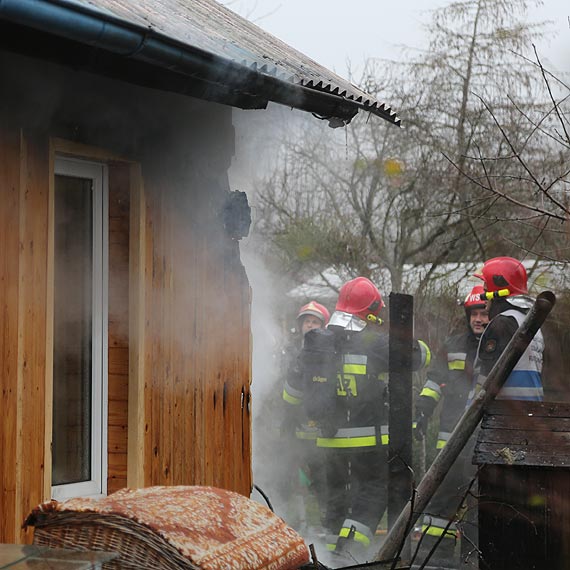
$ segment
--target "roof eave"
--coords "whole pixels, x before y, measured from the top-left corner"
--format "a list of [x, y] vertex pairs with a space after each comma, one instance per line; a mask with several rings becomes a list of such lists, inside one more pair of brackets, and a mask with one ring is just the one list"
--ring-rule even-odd
[[[401, 124], [399, 118], [390, 110], [360, 102], [282, 79], [161, 35], [155, 31], [122, 20], [99, 10], [65, 0], [0, 0], [0, 18], [53, 35], [108, 51], [118, 56], [139, 61], [183, 75], [197, 78], [207, 83], [226, 87], [235, 92], [240, 92], [247, 96], [263, 99], [313, 113], [329, 120], [330, 126], [341, 126], [351, 121], [360, 109], [367, 111], [397, 125]], [[233, 105], [233, 99], [222, 101]]]

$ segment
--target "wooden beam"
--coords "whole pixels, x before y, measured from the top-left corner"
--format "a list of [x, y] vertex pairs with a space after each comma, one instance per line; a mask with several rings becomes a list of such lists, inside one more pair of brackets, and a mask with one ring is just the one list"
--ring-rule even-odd
[[2, 277], [0, 281], [0, 403], [2, 407], [3, 417], [0, 432], [0, 542], [15, 542], [17, 530], [16, 525], [16, 495], [18, 484], [16, 468], [17, 458], [17, 427], [18, 343], [19, 228], [20, 152], [21, 139], [19, 130], [0, 129], [0, 273]]
[[126, 157], [117, 153], [113, 153], [105, 149], [60, 138], [52, 137], [50, 140], [51, 151], [55, 154], [68, 156], [72, 158], [83, 158], [103, 162], [103, 163], [118, 162], [133, 164], [133, 161]]
[[[19, 312], [18, 331], [18, 443], [20, 447], [17, 460], [18, 494], [16, 519], [18, 526], [29, 511], [44, 499], [45, 443], [46, 333], [46, 311], [49, 190], [48, 184], [49, 168], [49, 140], [42, 132], [26, 131], [22, 136], [21, 154], [20, 205], [19, 293], [18, 308]], [[20, 540], [31, 541], [31, 534], [20, 531]]]

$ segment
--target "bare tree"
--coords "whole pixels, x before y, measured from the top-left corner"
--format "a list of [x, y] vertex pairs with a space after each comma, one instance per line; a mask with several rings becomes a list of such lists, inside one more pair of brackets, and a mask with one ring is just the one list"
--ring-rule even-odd
[[[488, 178], [516, 176], [513, 165], [506, 161], [474, 162], [472, 157], [502, 157], [510, 151], [508, 141], [525, 146], [530, 162], [551, 159], [552, 148], [524, 134], [528, 123], [525, 114], [545, 113], [546, 92], [542, 83], [534, 81], [531, 64], [515, 55], [529, 45], [531, 38], [540, 37], [542, 26], [524, 23], [526, 0], [466, 0], [452, 2], [431, 14], [429, 48], [403, 63], [370, 62], [361, 83], [364, 88], [395, 106], [406, 121], [404, 131], [372, 119], [356, 119], [339, 138], [314, 137], [304, 131], [283, 144], [281, 165], [263, 184], [259, 193], [262, 220], [258, 229], [274, 243], [284, 265], [300, 278], [331, 266], [346, 275], [369, 275], [377, 267], [390, 270], [393, 291], [401, 288], [404, 265], [429, 262], [434, 272], [444, 261], [475, 260], [498, 254], [514, 254], [518, 248], [500, 235], [504, 220], [510, 220], [515, 204], [481, 188], [481, 172], [474, 172], [484, 164]], [[534, 234], [536, 229], [518, 223], [512, 240], [530, 242], [525, 233]], [[496, 136], [498, 123], [508, 137]], [[514, 217], [520, 223], [522, 214], [517, 210]]]
[[454, 163], [457, 171], [480, 189], [481, 194], [489, 196], [496, 203], [502, 203], [509, 208], [509, 218], [496, 221], [509, 222], [523, 229], [519, 233], [528, 234], [529, 239], [519, 239], [515, 244], [521, 251], [522, 258], [531, 253], [533, 257], [565, 262], [570, 262], [570, 125], [569, 116], [570, 86], [557, 76], [544, 68], [535, 48], [534, 64], [538, 83], [542, 82], [549, 99], [549, 108], [527, 110], [513, 96], [509, 96], [509, 102], [513, 111], [518, 113], [523, 120], [518, 136], [514, 136], [505, 126], [490, 103], [481, 98], [483, 106], [495, 125], [497, 137], [503, 144], [504, 152], [493, 156], [485, 155], [478, 148], [475, 155], [464, 157], [462, 164]]

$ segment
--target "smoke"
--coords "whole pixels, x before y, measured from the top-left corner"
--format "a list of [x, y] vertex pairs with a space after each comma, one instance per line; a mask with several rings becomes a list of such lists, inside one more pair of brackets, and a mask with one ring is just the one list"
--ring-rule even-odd
[[[280, 147], [288, 132], [307, 119], [305, 115], [273, 105], [265, 112], [233, 111], [233, 121], [236, 132], [236, 148], [229, 174], [231, 190], [246, 190], [252, 210], [253, 228], [250, 236], [240, 242], [241, 260], [245, 267], [252, 292], [251, 320], [253, 353], [252, 358], [252, 423], [253, 481], [267, 496], [276, 513], [298, 530], [304, 514], [303, 497], [292, 492], [298, 480], [298, 471], [290, 441], [281, 434], [288, 404], [282, 400], [283, 384], [287, 374], [291, 358], [295, 358], [300, 344], [298, 336], [293, 334], [294, 314], [286, 294], [289, 284], [286, 274], [277, 275], [268, 268], [263, 255], [266, 248], [262, 238], [255, 231], [258, 215], [256, 189], [258, 182], [276, 167]], [[255, 489], [251, 497], [265, 504], [263, 496]]]
[[277, 361], [283, 342], [282, 336], [274, 309], [277, 302], [276, 293], [275, 276], [271, 275], [264, 267], [263, 262], [251, 248], [246, 247], [241, 250], [241, 258], [246, 270], [252, 291], [252, 333], [253, 339], [252, 380], [252, 395], [254, 399], [253, 410], [254, 421], [265, 412], [257, 405], [279, 388], [276, 385], [279, 373], [279, 365]]

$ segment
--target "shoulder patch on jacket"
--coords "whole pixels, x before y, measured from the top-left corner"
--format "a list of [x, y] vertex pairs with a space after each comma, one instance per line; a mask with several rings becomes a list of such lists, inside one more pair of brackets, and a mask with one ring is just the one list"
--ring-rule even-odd
[[497, 343], [495, 339], [491, 339], [487, 340], [484, 346], [484, 351], [488, 353], [491, 353], [495, 351], [497, 346]]

